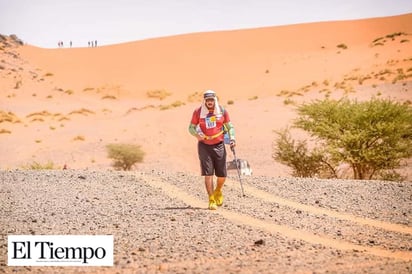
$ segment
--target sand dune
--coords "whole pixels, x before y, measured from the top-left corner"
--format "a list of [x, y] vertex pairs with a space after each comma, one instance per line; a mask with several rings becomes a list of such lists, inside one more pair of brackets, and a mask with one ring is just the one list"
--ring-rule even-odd
[[[328, 22], [242, 30], [191, 34], [145, 40], [110, 46], [91, 48], [42, 49], [27, 45], [22, 47], [7, 47], [3, 49], [0, 85], [1, 91], [0, 110], [15, 115], [15, 122], [0, 122], [1, 138], [0, 168], [15, 168], [33, 161], [51, 161], [60, 167], [66, 164], [71, 168], [110, 168], [110, 162], [107, 158], [104, 146], [111, 142], [131, 142], [140, 144], [147, 153], [143, 167], [166, 168], [198, 172], [195, 140], [186, 132], [192, 110], [200, 103], [199, 94], [206, 89], [214, 89], [218, 93], [220, 101], [229, 111], [237, 131], [239, 156], [250, 161], [256, 175], [288, 176], [288, 169], [272, 160], [271, 149], [274, 136], [273, 130], [278, 130], [288, 125], [295, 116], [292, 105], [284, 102], [299, 102], [330, 96], [338, 98], [345, 95], [365, 99], [376, 96], [404, 101], [411, 100], [411, 77], [395, 81], [400, 68], [405, 72], [412, 67], [412, 13], [400, 16], [349, 21]], [[160, 91], [171, 94], [162, 100], [148, 97], [148, 91]]]

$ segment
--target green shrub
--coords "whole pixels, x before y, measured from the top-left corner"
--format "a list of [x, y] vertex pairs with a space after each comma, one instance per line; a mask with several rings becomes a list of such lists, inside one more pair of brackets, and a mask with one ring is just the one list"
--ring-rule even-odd
[[322, 177], [335, 177], [335, 171], [328, 162], [325, 155], [322, 151], [316, 150], [309, 152], [306, 141], [296, 141], [292, 139], [289, 130], [288, 129], [275, 133], [278, 135], [274, 147], [274, 152], [272, 156], [275, 160], [292, 168], [292, 175], [299, 177], [313, 177], [317, 176]]
[[397, 172], [393, 170], [389, 171], [384, 171], [379, 173], [379, 179], [389, 181], [394, 181], [401, 182], [406, 180], [407, 178], [404, 176], [403, 176]]
[[128, 144], [108, 144], [106, 147], [108, 154], [108, 158], [115, 160], [112, 165], [116, 170], [130, 170], [137, 163], [142, 162], [145, 154], [141, 149], [140, 145]]

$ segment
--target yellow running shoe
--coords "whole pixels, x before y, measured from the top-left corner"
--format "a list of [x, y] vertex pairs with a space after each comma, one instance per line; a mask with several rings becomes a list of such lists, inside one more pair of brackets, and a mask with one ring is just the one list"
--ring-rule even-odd
[[214, 196], [215, 195], [211, 195], [210, 197], [209, 195], [209, 209], [212, 210], [216, 210], [217, 208], [216, 202]]
[[223, 195], [221, 190], [215, 190], [213, 196], [214, 194], [215, 203], [216, 201], [217, 206], [222, 206], [223, 202]]

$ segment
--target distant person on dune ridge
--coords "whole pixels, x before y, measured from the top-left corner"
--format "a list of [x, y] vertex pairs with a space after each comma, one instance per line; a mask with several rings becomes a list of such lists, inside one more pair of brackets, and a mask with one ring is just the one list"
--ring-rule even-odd
[[[218, 104], [218, 100], [215, 92], [211, 90], [206, 90], [203, 95], [204, 99], [200, 107], [196, 108], [193, 113], [189, 127], [189, 131], [198, 141], [198, 155], [200, 162], [201, 170], [201, 174], [205, 179], [205, 185], [207, 193], [209, 197], [209, 210], [215, 210], [223, 204], [223, 199], [222, 188], [225, 182], [227, 176], [226, 159], [226, 150], [224, 140], [224, 134], [226, 131], [229, 135], [230, 145], [232, 148], [236, 146], [234, 128], [230, 120], [228, 112], [223, 107]], [[216, 187], [214, 190], [213, 177], [215, 174], [217, 178]]]

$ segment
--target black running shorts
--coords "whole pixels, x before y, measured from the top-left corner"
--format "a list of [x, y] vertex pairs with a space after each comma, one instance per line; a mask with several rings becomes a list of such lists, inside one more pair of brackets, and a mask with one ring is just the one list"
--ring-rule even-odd
[[203, 142], [198, 142], [198, 153], [200, 162], [201, 170], [201, 176], [210, 176], [215, 175], [218, 177], [227, 177], [226, 160], [226, 151], [225, 146], [223, 142], [213, 145], [204, 144]]

